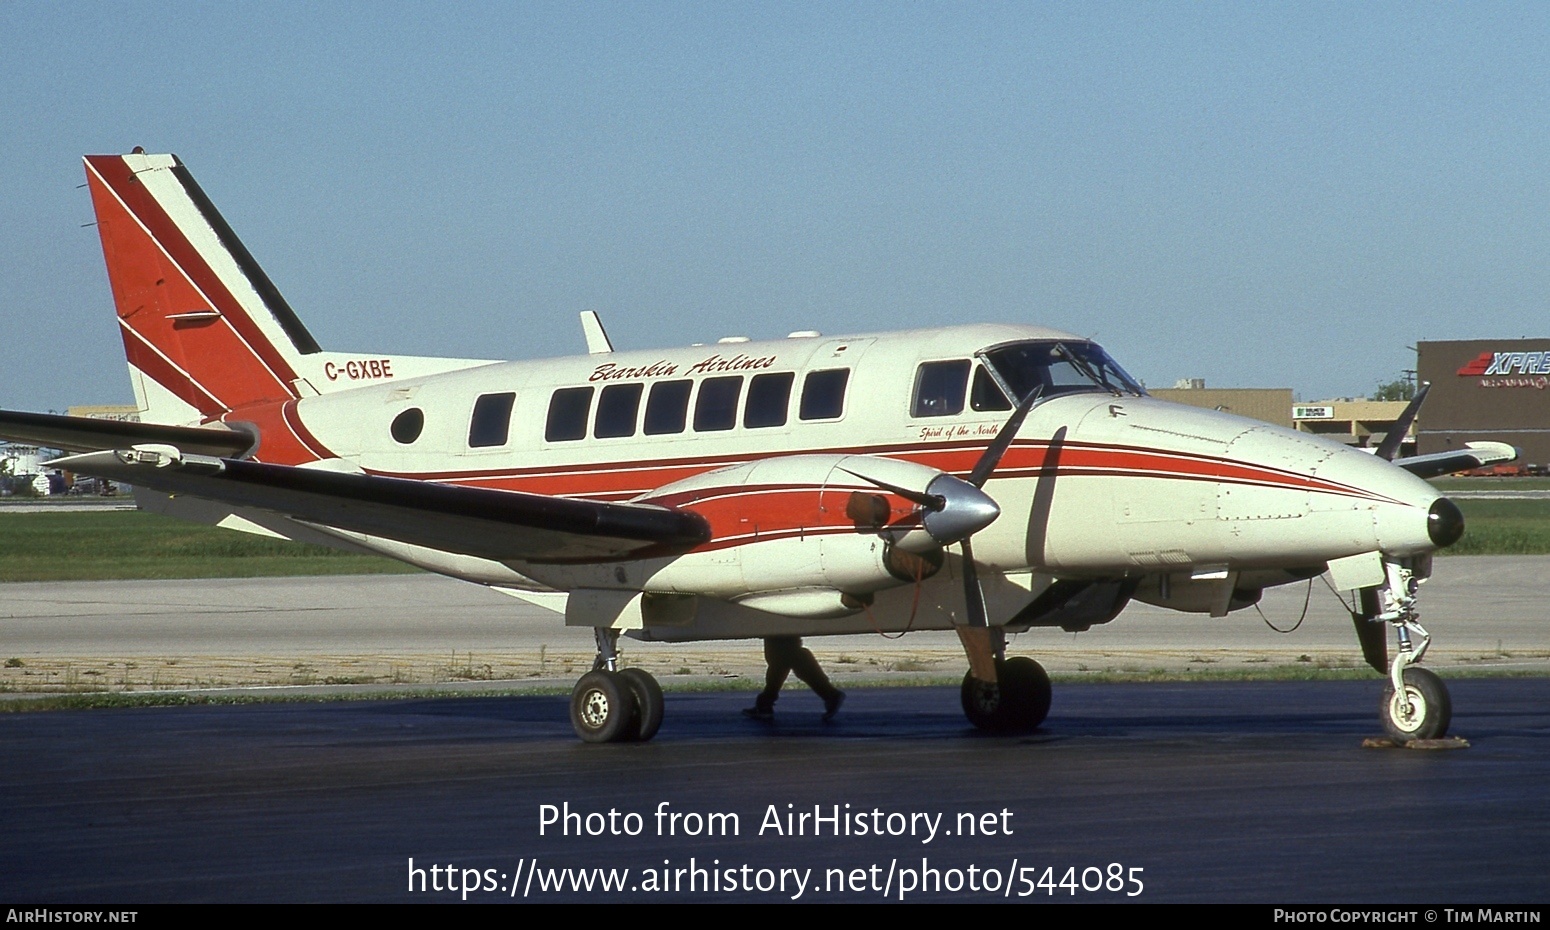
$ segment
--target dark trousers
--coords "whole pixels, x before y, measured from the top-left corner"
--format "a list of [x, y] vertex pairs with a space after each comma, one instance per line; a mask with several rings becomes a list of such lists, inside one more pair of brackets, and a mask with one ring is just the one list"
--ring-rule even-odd
[[756, 706], [762, 710], [771, 711], [789, 674], [793, 673], [827, 703], [840, 693], [831, 683], [811, 652], [802, 646], [802, 639], [797, 636], [776, 636], [764, 638], [764, 653], [768, 668], [765, 688], [757, 697]]

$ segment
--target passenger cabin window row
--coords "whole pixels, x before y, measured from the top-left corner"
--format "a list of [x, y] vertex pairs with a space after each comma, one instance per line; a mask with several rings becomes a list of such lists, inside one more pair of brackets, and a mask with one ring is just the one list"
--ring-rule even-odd
[[[782, 427], [788, 422], [795, 377], [793, 371], [754, 375], [750, 380], [741, 375], [706, 378], [698, 382], [687, 379], [652, 383], [648, 392], [642, 383], [610, 385], [597, 392], [593, 386], [558, 389], [551, 397], [544, 437], [551, 442], [585, 439], [594, 393], [598, 396], [592, 431], [593, 438], [621, 438], [635, 435], [637, 428], [648, 437], [684, 433], [691, 425], [691, 397], [693, 432], [706, 433], [732, 430], [737, 426], [741, 401], [742, 426], [746, 429]], [[843, 415], [849, 368], [810, 372], [804, 379], [796, 414], [804, 421], [836, 419]], [[641, 395], [645, 394], [644, 417], [640, 416]]]
[[[590, 435], [598, 439], [672, 435], [728, 431], [738, 427], [752, 430], [785, 427], [790, 417], [796, 374], [789, 371], [662, 381], [562, 388], [551, 394], [545, 426], [545, 439], [550, 442], [579, 441]], [[917, 370], [910, 408], [914, 417], [943, 417], [963, 414], [966, 405], [976, 412], [1005, 412], [1037, 390], [1043, 398], [1066, 393], [1103, 392], [1144, 396], [1146, 392], [1096, 344], [1083, 341], [1040, 340], [1005, 344], [977, 353], [978, 361], [962, 358], [923, 362]], [[837, 420], [844, 415], [850, 369], [837, 368], [808, 372], [803, 379], [795, 413], [801, 421]], [[469, 422], [468, 445], [472, 449], [504, 447], [509, 442], [515, 392], [482, 394], [476, 399]], [[393, 440], [402, 445], [414, 444], [424, 431], [425, 415], [419, 407], [397, 412], [388, 429]]]
[[[788, 423], [795, 372], [778, 372], [756, 375], [749, 379], [746, 401], [743, 397], [744, 375], [703, 378], [695, 395], [695, 381], [688, 379], [657, 382], [649, 386], [639, 383], [608, 385], [599, 392], [594, 386], [560, 388], [551, 395], [544, 434], [550, 443], [585, 439], [590, 420], [594, 439], [631, 437], [639, 431], [648, 436], [683, 434], [690, 424], [690, 398], [694, 398], [692, 422], [694, 432], [730, 431], [737, 425], [740, 401], [744, 429], [778, 428]], [[508, 443], [516, 393], [505, 392], [480, 395], [475, 402], [469, 423], [468, 444], [469, 448], [500, 448]], [[839, 419], [844, 411], [849, 369], [813, 371], [804, 378], [797, 414], [804, 421]], [[402, 446], [417, 442], [426, 422], [421, 408], [410, 408], [397, 414], [389, 427], [392, 438]], [[597, 397], [595, 419], [592, 410], [594, 393]], [[640, 412], [645, 394], [644, 417]]]

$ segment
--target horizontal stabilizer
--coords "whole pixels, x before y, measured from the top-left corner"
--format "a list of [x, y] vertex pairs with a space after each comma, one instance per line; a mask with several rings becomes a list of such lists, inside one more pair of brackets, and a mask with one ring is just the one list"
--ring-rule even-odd
[[120, 449], [141, 444], [160, 444], [173, 446], [188, 454], [241, 458], [257, 444], [255, 436], [223, 426], [208, 428], [173, 426], [69, 416], [6, 411], [0, 410], [0, 438], [70, 452], [91, 452], [108, 449]]
[[1429, 478], [1496, 464], [1514, 461], [1519, 455], [1519, 450], [1507, 443], [1482, 441], [1466, 443], [1465, 449], [1396, 459], [1394, 464], [1422, 478]]
[[170, 494], [184, 494], [237, 506], [266, 510], [306, 522], [497, 561], [586, 562], [682, 552], [710, 539], [709, 527], [699, 515], [651, 505], [600, 502], [387, 477], [205, 457], [176, 457], [150, 449], [119, 452], [103, 451], [57, 460], [60, 467]]

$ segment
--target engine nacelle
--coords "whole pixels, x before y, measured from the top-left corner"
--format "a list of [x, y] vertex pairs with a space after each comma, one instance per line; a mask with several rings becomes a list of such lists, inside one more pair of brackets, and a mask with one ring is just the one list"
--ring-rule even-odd
[[872, 456], [800, 455], [764, 460], [705, 473], [655, 490], [640, 501], [696, 512], [705, 518], [713, 531], [710, 542], [664, 566], [645, 586], [649, 592], [709, 595], [785, 616], [837, 617], [864, 609], [877, 591], [930, 577], [943, 565], [942, 543], [927, 526], [927, 516], [964, 513], [984, 496], [977, 489], [940, 471], [912, 463]]

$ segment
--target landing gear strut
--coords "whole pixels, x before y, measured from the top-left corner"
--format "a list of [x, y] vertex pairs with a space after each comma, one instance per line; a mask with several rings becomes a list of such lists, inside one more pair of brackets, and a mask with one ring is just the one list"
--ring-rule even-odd
[[1005, 658], [1005, 636], [1002, 628], [960, 627], [959, 634], [972, 666], [962, 682], [961, 701], [965, 715], [977, 728], [995, 733], [1024, 733], [1036, 729], [1047, 716], [1051, 702], [1051, 685], [1047, 673], [1036, 661], [1026, 657]]
[[1385, 584], [1363, 593], [1362, 602], [1367, 621], [1387, 622], [1394, 628], [1399, 646], [1387, 669], [1388, 679], [1380, 706], [1380, 715], [1387, 734], [1398, 742], [1445, 737], [1451, 719], [1451, 700], [1446, 686], [1437, 675], [1417, 665], [1430, 644], [1430, 634], [1419, 624], [1415, 596], [1419, 581], [1412, 565], [1405, 561], [1384, 559]]
[[661, 724], [664, 713], [663, 692], [653, 676], [639, 668], [618, 669], [617, 630], [595, 629], [598, 651], [593, 670], [582, 676], [573, 690], [570, 705], [571, 722], [578, 736], [585, 742], [647, 741], [655, 735]]

